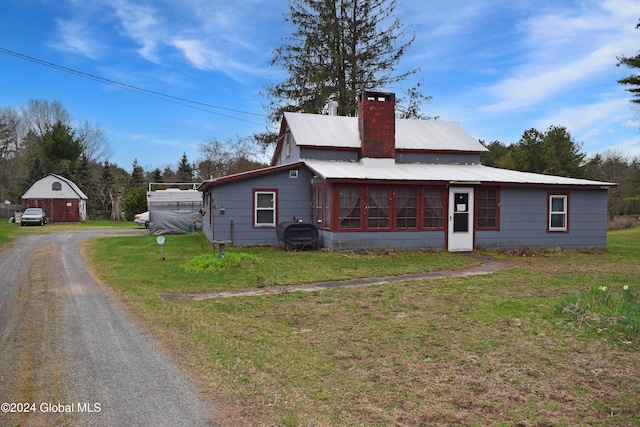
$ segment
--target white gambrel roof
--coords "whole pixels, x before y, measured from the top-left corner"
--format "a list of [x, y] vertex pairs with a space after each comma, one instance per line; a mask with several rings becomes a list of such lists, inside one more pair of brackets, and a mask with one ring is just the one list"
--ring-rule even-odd
[[397, 163], [392, 159], [365, 159], [358, 162], [328, 161], [318, 161], [308, 160], [304, 162], [314, 173], [326, 180], [344, 179], [349, 180], [411, 181], [441, 181], [453, 183], [481, 183], [551, 185], [582, 186], [596, 186], [607, 187], [617, 185], [613, 183], [571, 178], [494, 168], [478, 164], [435, 164]]
[[[80, 199], [87, 200], [88, 198], [73, 181], [59, 175], [51, 173], [32, 183], [29, 188], [25, 191], [21, 197], [23, 199]], [[52, 186], [54, 182], [59, 182], [61, 190], [57, 191], [52, 190]]]
[[[456, 122], [436, 120], [412, 120], [396, 119], [396, 149], [403, 150], [455, 151], [478, 152], [484, 152], [488, 150], [467, 132]], [[333, 148], [360, 148], [361, 144], [358, 129], [358, 117], [349, 117], [285, 112], [284, 118], [298, 146], [307, 146]]]

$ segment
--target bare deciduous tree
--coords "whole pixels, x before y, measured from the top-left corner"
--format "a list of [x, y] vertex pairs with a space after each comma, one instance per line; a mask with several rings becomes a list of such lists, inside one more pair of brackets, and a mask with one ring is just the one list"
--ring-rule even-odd
[[93, 124], [86, 120], [76, 127], [76, 135], [81, 139], [83, 148], [83, 153], [90, 162], [101, 162], [108, 159], [113, 153], [111, 146], [106, 136], [103, 128], [98, 124]]

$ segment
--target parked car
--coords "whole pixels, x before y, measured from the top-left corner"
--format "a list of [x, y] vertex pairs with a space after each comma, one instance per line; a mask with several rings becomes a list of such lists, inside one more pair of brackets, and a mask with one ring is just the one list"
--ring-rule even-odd
[[23, 213], [21, 217], [21, 226], [30, 225], [38, 225], [43, 226], [46, 222], [46, 214], [42, 208], [27, 208]]
[[145, 212], [140, 214], [136, 214], [134, 217], [134, 223], [139, 226], [147, 228], [149, 228], [149, 212], [147, 211]]

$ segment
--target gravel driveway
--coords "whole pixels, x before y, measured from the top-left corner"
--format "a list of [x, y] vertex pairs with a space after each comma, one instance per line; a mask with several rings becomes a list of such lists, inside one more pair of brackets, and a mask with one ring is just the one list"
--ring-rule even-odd
[[97, 284], [89, 273], [79, 249], [81, 241], [118, 232], [106, 230], [86, 230], [37, 235], [21, 235], [12, 247], [0, 254], [0, 405], [0, 425], [31, 425], [38, 426], [61, 425], [112, 426], [214, 426], [214, 410], [200, 399], [198, 392], [187, 376], [165, 354], [151, 334], [128, 315], [111, 291]]

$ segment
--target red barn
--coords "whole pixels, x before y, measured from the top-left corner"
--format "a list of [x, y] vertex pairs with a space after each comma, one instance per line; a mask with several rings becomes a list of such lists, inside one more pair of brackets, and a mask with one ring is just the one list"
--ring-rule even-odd
[[86, 206], [88, 198], [79, 188], [74, 182], [56, 174], [48, 174], [48, 175], [32, 183], [23, 194], [21, 198], [23, 210], [30, 207], [38, 207], [43, 208], [47, 216], [47, 222], [85, 222], [87, 219]]

